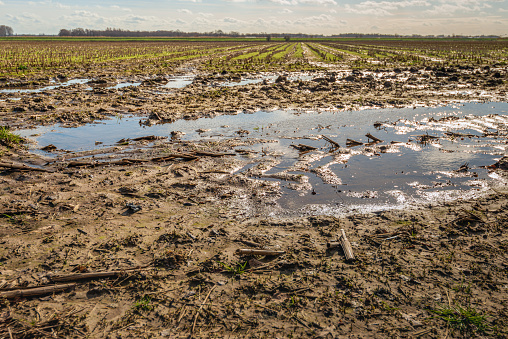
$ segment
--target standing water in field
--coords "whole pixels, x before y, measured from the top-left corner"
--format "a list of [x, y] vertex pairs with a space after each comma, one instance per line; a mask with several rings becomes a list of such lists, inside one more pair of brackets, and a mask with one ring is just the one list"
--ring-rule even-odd
[[182, 140], [194, 141], [255, 138], [266, 142], [236, 148], [245, 165], [233, 174], [265, 181], [278, 187], [277, 205], [272, 209], [272, 213], [289, 215], [322, 214], [340, 214], [355, 211], [375, 211], [413, 206], [429, 203], [472, 198], [488, 192], [492, 185], [506, 185], [506, 179], [497, 176], [484, 167], [494, 163], [508, 152], [508, 103], [469, 103], [437, 108], [425, 107], [334, 112], [259, 111], [251, 114], [225, 115], [210, 119], [180, 120], [170, 124], [141, 127], [139, 117], [110, 120], [77, 128], [43, 127], [22, 131], [22, 136], [34, 135], [39, 145], [53, 144], [59, 149], [75, 151], [88, 150], [115, 145], [118, 140], [149, 135], [168, 136], [174, 131], [184, 132]]

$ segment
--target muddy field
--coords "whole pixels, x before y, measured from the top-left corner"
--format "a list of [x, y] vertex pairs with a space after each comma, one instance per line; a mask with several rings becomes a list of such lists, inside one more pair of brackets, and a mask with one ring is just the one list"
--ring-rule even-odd
[[[0, 80], [0, 124], [27, 138], [21, 145], [7, 138], [1, 139], [0, 206], [0, 338], [236, 338], [454, 338], [504, 338], [508, 337], [507, 290], [508, 161], [507, 68], [493, 52], [480, 61], [443, 61], [440, 53], [424, 55], [421, 45], [411, 51], [422, 62], [410, 66], [404, 52], [381, 64], [369, 59], [357, 68], [362, 48], [310, 43], [266, 46], [244, 46], [246, 55], [287, 53], [279, 72], [272, 69], [278, 66], [245, 58], [262, 70], [247, 71], [238, 46], [220, 45], [221, 61], [192, 46], [174, 50], [195, 55], [192, 59], [172, 63], [164, 70], [160, 59], [112, 62], [71, 69], [62, 77], [62, 68], [41, 69], [22, 75], [11, 73]], [[439, 192], [437, 199], [415, 200], [412, 205], [364, 210], [356, 207], [382, 197], [385, 192], [402, 192], [394, 200], [418, 194], [425, 198]], [[341, 229], [346, 234], [356, 259], [347, 261], [340, 243]], [[433, 169], [400, 167], [424, 157]], [[328, 206], [344, 204], [344, 209], [307, 208], [310, 203]], [[389, 48], [403, 51], [406, 46], [375, 46], [381, 55]], [[136, 121], [127, 132], [117, 133], [128, 121]], [[399, 187], [399, 181], [409, 185], [406, 191]], [[449, 161], [446, 172], [438, 167]], [[377, 186], [386, 176], [390, 183]], [[186, 133], [182, 121], [191, 123]], [[232, 116], [220, 123], [215, 119]]]

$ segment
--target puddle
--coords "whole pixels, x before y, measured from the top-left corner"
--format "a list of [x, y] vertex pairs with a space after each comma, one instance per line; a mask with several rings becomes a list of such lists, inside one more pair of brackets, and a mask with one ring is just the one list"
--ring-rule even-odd
[[163, 86], [160, 87], [162, 88], [183, 88], [187, 86], [188, 85], [192, 84], [195, 78], [195, 76], [185, 75], [183, 76], [178, 76], [171, 78], [168, 82], [168, 83]]
[[[0, 93], [10, 94], [11, 93], [19, 94], [26, 93], [38, 93], [78, 84], [87, 84], [92, 79], [74, 79], [64, 82], [53, 82], [54, 84], [47, 86], [39, 88], [18, 88], [0, 89]], [[195, 77], [196, 76], [179, 76], [171, 78], [168, 83], [160, 88], [182, 88], [192, 83]], [[142, 83], [140, 80], [135, 82], [125, 82], [110, 86], [98, 84], [93, 84], [94, 87], [98, 88], [102, 87], [106, 89], [120, 89], [132, 86], [136, 87], [141, 85]], [[93, 87], [89, 87], [84, 90], [93, 90]]]
[[83, 84], [87, 83], [90, 79], [73, 79], [68, 81], [59, 83], [55, 83], [55, 85], [52, 85], [44, 87], [33, 89], [35, 88], [25, 88], [5, 89], [0, 89], [0, 93], [38, 93], [63, 87], [67, 87], [73, 85], [79, 84]]
[[[238, 81], [229, 81], [219, 82], [218, 86], [230, 87], [241, 86], [253, 84], [258, 84], [266, 81], [270, 83], [274, 83], [279, 76], [280, 75], [264, 75], [254, 78], [243, 78]], [[300, 74], [295, 74], [287, 75], [287, 81], [308, 81], [317, 78], [319, 76], [302, 73], [298, 73]]]
[[[468, 103], [442, 107], [424, 107], [333, 112], [261, 111], [249, 114], [227, 115], [146, 127], [140, 126], [140, 117], [127, 117], [71, 129], [52, 126], [20, 131], [21, 135], [36, 140], [39, 148], [53, 143], [57, 148], [74, 151], [89, 150], [112, 146], [120, 139], [154, 135], [169, 137], [172, 131], [184, 131], [183, 140], [219, 140], [239, 137], [238, 131], [245, 130], [250, 133], [243, 138], [271, 139], [275, 142], [238, 147], [253, 152], [248, 156], [237, 155], [245, 160], [245, 166], [237, 172], [261, 180], [275, 181], [281, 186], [282, 196], [278, 201], [283, 214], [297, 215], [314, 214], [339, 214], [355, 211], [369, 212], [472, 197], [485, 193], [492, 182], [499, 184], [500, 178], [493, 178], [483, 166], [492, 164], [508, 152], [508, 103]], [[304, 155], [292, 146], [300, 144], [317, 148]], [[340, 148], [331, 152], [330, 143], [320, 137], [322, 135], [339, 144]], [[384, 141], [369, 145], [368, 133]], [[345, 147], [349, 139], [364, 143], [355, 147]], [[468, 171], [458, 172], [459, 168], [467, 163]], [[49, 154], [39, 150], [33, 150], [40, 153]]]
[[141, 85], [141, 82], [123, 82], [125, 83], [120, 83], [114, 86], [108, 87], [105, 88], [108, 89], [121, 89], [126, 87], [130, 87], [131, 86], [136, 87]]

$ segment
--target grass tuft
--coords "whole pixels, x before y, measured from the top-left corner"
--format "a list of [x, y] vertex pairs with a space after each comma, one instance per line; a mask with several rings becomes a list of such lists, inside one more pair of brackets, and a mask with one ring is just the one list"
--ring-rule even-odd
[[15, 145], [17, 145], [23, 142], [23, 138], [18, 135], [14, 134], [10, 132], [10, 128], [7, 126], [0, 126], [0, 142], [4, 144], [6, 146], [11, 147]]
[[224, 263], [221, 262], [217, 262], [222, 266], [229, 272], [234, 274], [235, 275], [240, 275], [244, 273], [245, 271], [246, 266], [248, 262], [246, 262], [243, 264], [239, 263], [235, 266], [230, 266]]
[[469, 306], [465, 308], [458, 305], [454, 307], [444, 307], [435, 309], [430, 311], [438, 316], [436, 317], [446, 321], [451, 328], [459, 331], [463, 334], [483, 334], [491, 328], [488, 324], [486, 316], [481, 314], [473, 308]]

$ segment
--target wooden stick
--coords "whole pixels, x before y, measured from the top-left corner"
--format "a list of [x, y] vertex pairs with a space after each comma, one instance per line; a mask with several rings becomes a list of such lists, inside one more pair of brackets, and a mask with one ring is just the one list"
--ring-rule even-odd
[[3, 167], [15, 170], [28, 171], [33, 171], [46, 172], [51, 173], [55, 171], [42, 168], [33, 167], [22, 164], [8, 163], [0, 162], [0, 167]]
[[167, 137], [151, 135], [149, 136], [145, 136], [132, 139], [134, 141], [152, 141], [157, 140], [166, 139]]
[[363, 145], [363, 143], [355, 140], [351, 139], [348, 138], [346, 141], [346, 146], [351, 146], [351, 147]]
[[143, 266], [145, 267], [140, 267], [127, 269], [119, 271], [94, 272], [64, 275], [49, 277], [50, 281], [61, 282], [72, 281], [88, 279], [99, 279], [103, 278], [114, 277], [122, 275], [128, 272], [137, 271], [147, 268], [149, 266]]
[[12, 291], [0, 292], [0, 298], [13, 299], [23, 297], [30, 297], [37, 296], [54, 293], [63, 291], [73, 287], [77, 284], [72, 283], [70, 284], [66, 284], [50, 286], [39, 287], [22, 289], [14, 290]]
[[285, 251], [263, 250], [265, 249], [238, 249], [235, 254], [244, 255], [262, 255], [273, 256], [280, 255], [285, 253]]
[[194, 151], [193, 154], [203, 156], [217, 157], [230, 156], [236, 156], [236, 154], [234, 153], [220, 153], [201, 151]]
[[354, 256], [352, 248], [350, 243], [346, 236], [344, 229], [341, 229], [342, 236], [341, 234], [340, 240], [345, 256], [347, 261], [351, 261], [355, 260], [355, 256]]
[[246, 245], [253, 247], [262, 247], [262, 245], [256, 242], [251, 241], [243, 239], [239, 239], [238, 241], [239, 241]]
[[299, 144], [297, 145], [289, 145], [292, 147], [302, 152], [306, 152], [310, 151], [317, 150], [317, 148], [312, 146], [310, 146], [303, 144]]
[[197, 312], [196, 312], [193, 324], [191, 331], [192, 334], [194, 332], [197, 321], [198, 318], [201, 311], [209, 297], [211, 293], [217, 286], [218, 285], [214, 285], [210, 290], [204, 300]]
[[326, 136], [325, 135], [321, 135], [322, 138], [337, 148], [340, 148], [340, 145], [336, 142], [332, 140]]
[[384, 141], [380, 139], [376, 137], [375, 137], [369, 133], [368, 132], [365, 136], [375, 141], [376, 142], [382, 142]]
[[341, 244], [340, 242], [328, 242], [327, 244], [327, 248], [334, 248], [342, 245]]

